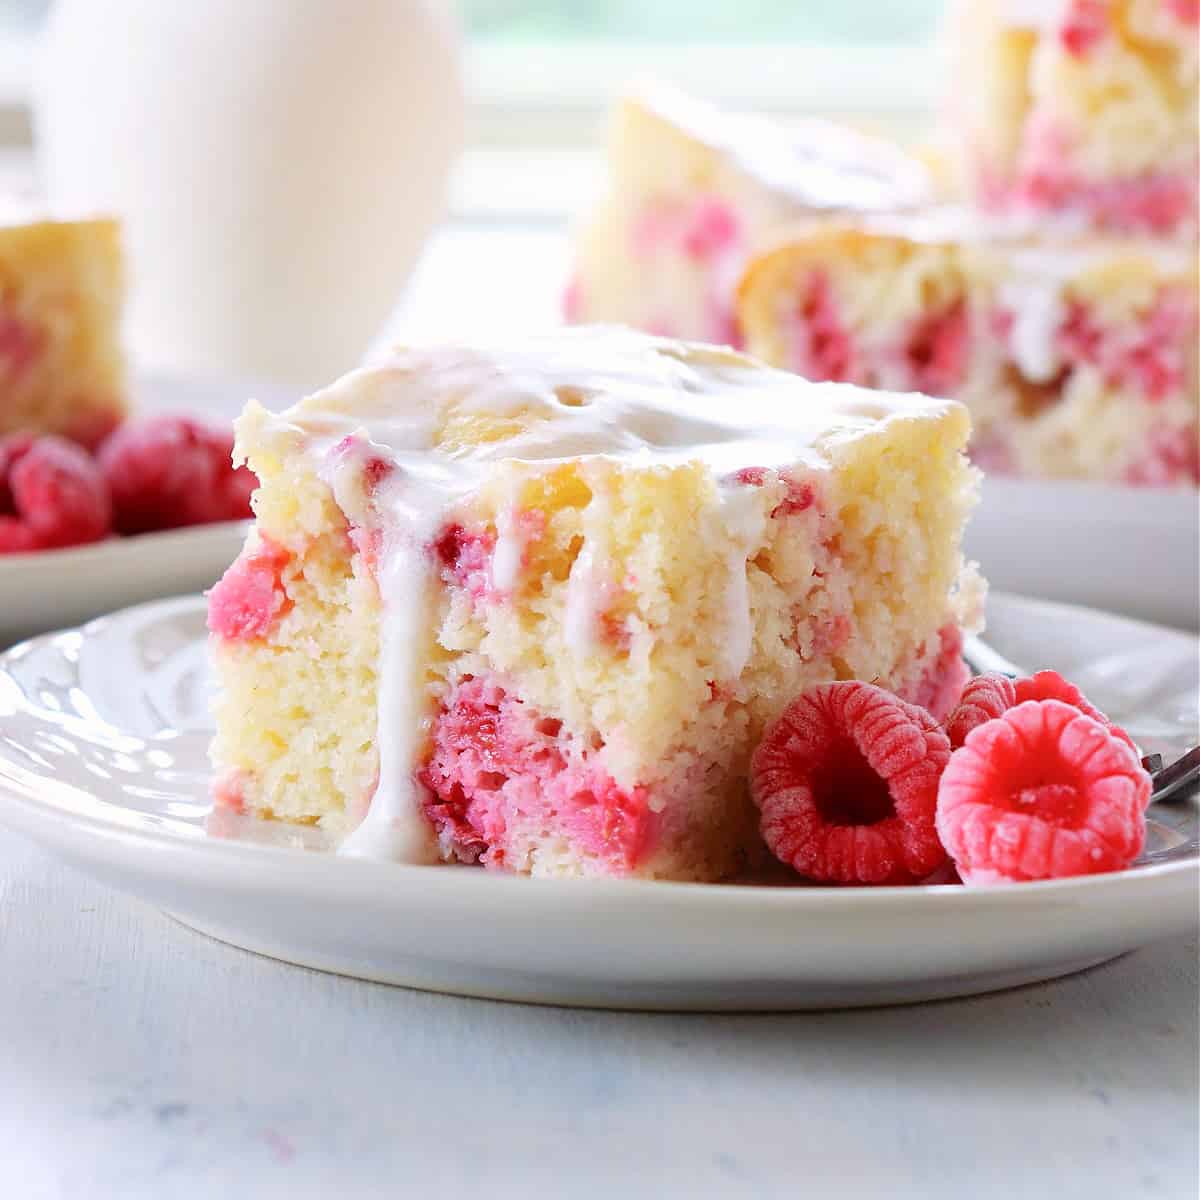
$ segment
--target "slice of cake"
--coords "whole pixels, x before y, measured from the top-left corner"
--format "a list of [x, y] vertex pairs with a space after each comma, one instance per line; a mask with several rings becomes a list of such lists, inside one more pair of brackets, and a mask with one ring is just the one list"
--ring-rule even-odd
[[211, 594], [209, 620], [220, 691], [213, 755], [219, 804], [265, 816], [318, 824], [342, 837], [344, 851], [414, 862], [458, 860], [534, 875], [611, 875], [711, 881], [754, 861], [761, 848], [746, 783], [749, 754], [763, 729], [800, 690], [836, 678], [870, 679], [944, 713], [962, 687], [961, 630], [977, 621], [982, 591], [958, 548], [977, 483], [962, 454], [969, 420], [959, 404], [804, 382], [727, 351], [613, 329], [581, 328], [501, 347], [404, 349], [276, 416], [252, 403], [238, 423], [238, 452], [258, 474], [257, 521], [241, 556]]
[[616, 109], [610, 130], [607, 192], [578, 237], [576, 271], [566, 298], [566, 316], [573, 321], [616, 321], [661, 335], [737, 344], [731, 296], [746, 255], [771, 229], [800, 218], [842, 210], [869, 211], [908, 208], [927, 201], [932, 191], [931, 175], [923, 165], [886, 143], [823, 121], [807, 121], [791, 129], [762, 118], [725, 112], [664, 89], [644, 90], [625, 98]]
[[751, 353], [814, 379], [838, 379], [868, 386], [952, 396], [969, 405], [974, 426], [973, 455], [990, 471], [1031, 476], [1084, 478], [1151, 485], [1195, 485], [1199, 478], [1196, 267], [1191, 251], [1145, 240], [1086, 240], [1054, 246], [1014, 240], [972, 228], [958, 213], [837, 223], [798, 231], [753, 261], [739, 292], [739, 315]]
[[120, 341], [123, 277], [119, 227], [114, 220], [20, 220], [0, 217], [0, 435], [18, 430], [65, 435], [92, 448], [120, 423], [126, 411], [125, 371]]
[[754, 355], [813, 380], [850, 382], [863, 387], [951, 396], [960, 390], [966, 377], [970, 349], [963, 254], [956, 233], [963, 222], [954, 213], [927, 213], [910, 217], [832, 220], [792, 229], [751, 260], [738, 289], [737, 320], [746, 345]]
[[962, 148], [964, 181], [975, 200], [991, 210], [1066, 217], [1070, 222], [1115, 231], [1169, 234], [1196, 230], [1198, 154], [1197, 94], [1200, 7], [1195, 0], [961, 0], [953, 29], [959, 61], [948, 105]]

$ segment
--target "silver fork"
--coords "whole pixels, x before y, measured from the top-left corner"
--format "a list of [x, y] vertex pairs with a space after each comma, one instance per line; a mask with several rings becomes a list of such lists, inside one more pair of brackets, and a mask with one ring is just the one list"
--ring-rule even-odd
[[[1180, 803], [1190, 798], [1200, 781], [1200, 746], [1195, 746], [1168, 766], [1159, 753], [1142, 757], [1142, 765], [1150, 773], [1152, 782], [1151, 803]], [[968, 637], [964, 643], [963, 658], [974, 674], [1001, 674], [1015, 679], [1025, 673], [979, 637]]]

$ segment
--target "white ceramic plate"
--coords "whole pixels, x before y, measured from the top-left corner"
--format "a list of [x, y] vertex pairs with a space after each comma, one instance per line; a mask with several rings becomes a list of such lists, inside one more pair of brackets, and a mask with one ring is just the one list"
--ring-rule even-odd
[[[227, 522], [125, 538], [115, 538], [91, 545], [25, 555], [0, 556], [0, 646], [45, 629], [59, 628], [120, 607], [149, 599], [198, 591], [212, 585], [240, 550], [246, 522]], [[273, 408], [291, 402], [292, 394], [274, 385], [227, 379], [154, 375], [139, 377], [133, 386], [138, 410], [190, 413], [231, 421], [251, 395]]]
[[[773, 1009], [893, 1003], [973, 993], [1059, 976], [1196, 925], [1197, 862], [1195, 809], [1156, 809], [1147, 856], [1126, 873], [1004, 888], [825, 889], [755, 885], [695, 885], [610, 881], [529, 881], [466, 867], [415, 867], [342, 858], [316, 849], [303, 829], [251, 823], [261, 840], [225, 840], [205, 835], [208, 721], [202, 600], [186, 597], [128, 609], [77, 630], [32, 640], [0, 658], [0, 819], [92, 874], [161, 907], [189, 925], [227, 942], [292, 962], [391, 983], [517, 1000], [609, 1006], [712, 1009]], [[991, 603], [993, 643], [1020, 663], [1064, 669], [1151, 749], [1175, 754], [1197, 735], [1197, 643], [1192, 637], [1088, 611], [997, 595]]]
[[966, 552], [981, 563], [984, 574], [997, 589], [1087, 605], [1191, 630], [1200, 629], [1200, 494], [1194, 489], [1148, 489], [1069, 481], [1014, 480], [997, 477], [985, 479], [981, 502], [967, 530]]

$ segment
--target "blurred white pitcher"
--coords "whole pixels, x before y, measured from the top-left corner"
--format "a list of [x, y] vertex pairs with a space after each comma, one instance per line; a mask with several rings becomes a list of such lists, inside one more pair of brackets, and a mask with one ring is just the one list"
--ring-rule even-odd
[[448, 172], [461, 141], [463, 106], [456, 29], [445, 4], [427, 0], [57, 0], [47, 26], [39, 70], [35, 117], [39, 163], [47, 199], [54, 210], [105, 209], [123, 217], [133, 266], [128, 338], [138, 364], [186, 370], [242, 370], [306, 387], [322, 383], [355, 364], [398, 297], [428, 233], [443, 210]]

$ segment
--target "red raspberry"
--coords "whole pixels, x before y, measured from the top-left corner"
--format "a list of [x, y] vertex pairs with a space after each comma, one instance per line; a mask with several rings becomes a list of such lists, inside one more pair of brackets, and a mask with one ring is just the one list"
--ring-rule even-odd
[[968, 733], [979, 725], [1000, 716], [1016, 703], [1016, 693], [1013, 681], [1003, 675], [989, 674], [974, 677], [965, 686], [957, 706], [946, 719], [945, 726], [952, 748], [956, 749], [963, 744]]
[[1102, 724], [1068, 704], [1054, 699], [1021, 703], [970, 732], [963, 747], [955, 751], [941, 779], [937, 804], [937, 830], [966, 883], [1025, 881], [1121, 870], [1134, 860], [1142, 849], [1152, 781], [1128, 745]]
[[34, 534], [20, 519], [7, 516], [0, 516], [0, 555], [32, 552], [41, 548]]
[[1068, 52], [1076, 58], [1086, 58], [1093, 48], [1106, 37], [1111, 26], [1111, 17], [1106, 0], [1073, 0], [1059, 31], [1060, 40]]
[[55, 436], [36, 437], [18, 433], [0, 441], [0, 553], [13, 553], [70, 546], [97, 541], [107, 536], [111, 528], [111, 503], [106, 483], [92, 459], [76, 444]]
[[943, 311], [932, 313], [917, 320], [909, 333], [905, 354], [910, 371], [909, 386], [914, 390], [933, 396], [953, 396], [961, 385], [968, 363], [969, 327], [965, 301], [959, 300]]
[[963, 745], [971, 730], [988, 720], [997, 718], [1014, 705], [1033, 700], [1058, 700], [1071, 706], [1100, 723], [1136, 751], [1136, 745], [1128, 734], [1092, 705], [1078, 688], [1056, 672], [1045, 669], [1029, 677], [1010, 680], [1003, 676], [991, 675], [976, 677], [965, 688], [959, 705], [946, 720], [945, 727], [954, 750]]
[[210, 631], [228, 641], [246, 641], [265, 638], [292, 606], [282, 574], [293, 558], [287, 548], [260, 534], [256, 546], [245, 548], [209, 593], [207, 625]]
[[761, 812], [761, 832], [772, 853], [810, 879], [845, 884], [913, 883], [933, 873], [947, 859], [934, 826], [938, 780], [951, 754], [948, 738], [928, 713], [873, 685], [852, 681], [822, 685], [794, 701], [765, 735], [751, 760], [751, 793]]
[[1131, 737], [1121, 728], [1112, 722], [1086, 699], [1080, 689], [1053, 670], [1043, 670], [1030, 677], [1015, 680], [1016, 704], [1034, 700], [1058, 700], [1075, 708], [1089, 717], [1097, 721], [1136, 752], [1136, 745]]
[[97, 456], [112, 489], [115, 527], [122, 535], [250, 517], [249, 496], [257, 481], [249, 469], [232, 467], [233, 432], [186, 416], [160, 415], [125, 424], [103, 443]]
[[37, 439], [32, 433], [18, 432], [0, 438], [0, 512], [12, 511], [14, 504], [8, 482], [12, 468], [32, 447]]

